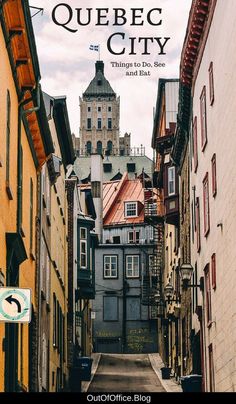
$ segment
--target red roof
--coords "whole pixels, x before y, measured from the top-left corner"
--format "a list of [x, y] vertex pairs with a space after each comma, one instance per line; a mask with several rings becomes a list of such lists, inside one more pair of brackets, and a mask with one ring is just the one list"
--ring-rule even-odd
[[[124, 174], [121, 180], [105, 182], [103, 185], [103, 222], [104, 226], [110, 226], [116, 224], [125, 224], [144, 223], [144, 192], [141, 179], [129, 180], [126, 172]], [[126, 218], [125, 215], [125, 202], [138, 202], [138, 217]], [[91, 189], [91, 184], [81, 184], [80, 187], [82, 190], [87, 189]]]
[[[115, 185], [112, 185], [113, 182], [104, 183], [103, 193], [104, 209], [104, 226], [107, 226], [117, 224], [125, 224], [144, 223], [144, 210], [143, 206], [144, 202], [144, 193], [142, 183], [139, 179], [131, 180], [128, 179], [127, 174], [124, 174], [120, 181], [115, 181]], [[125, 202], [138, 202], [138, 216], [131, 218], [126, 218], [124, 206]]]

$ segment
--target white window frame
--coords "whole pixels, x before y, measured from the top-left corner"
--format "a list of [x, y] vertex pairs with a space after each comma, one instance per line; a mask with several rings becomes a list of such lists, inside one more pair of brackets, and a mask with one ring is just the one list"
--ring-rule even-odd
[[[140, 242], [140, 231], [138, 230], [139, 231], [135, 230], [131, 230], [133, 231], [128, 231], [128, 243], [131, 244], [139, 244]], [[138, 233], [138, 238], [137, 236]]]
[[[118, 277], [118, 259], [117, 255], [104, 255], [103, 264], [103, 273], [104, 279], [108, 279], [113, 278], [117, 279]], [[116, 268], [112, 269], [112, 259], [115, 259], [115, 262]], [[115, 275], [112, 274], [113, 269], [114, 271], [115, 271]], [[107, 268], [106, 269], [106, 265], [107, 263], [109, 267]], [[105, 273], [107, 272], [108, 274]]]
[[[168, 167], [168, 196], [176, 195], [175, 194], [175, 167], [171, 166], [173, 167]], [[173, 191], [171, 191], [171, 187], [173, 184]]]
[[[80, 231], [80, 267], [84, 269], [88, 268], [87, 267], [87, 228], [82, 228], [81, 226]], [[82, 256], [85, 257], [85, 265], [82, 265]], [[86, 246], [85, 247], [85, 252], [82, 252], [82, 245]], [[85, 231], [85, 236], [82, 235], [82, 231]]]
[[[125, 217], [128, 218], [137, 217], [138, 215], [138, 203], [136, 202], [125, 202]], [[130, 210], [134, 210], [134, 207], [132, 208], [129, 207], [131, 206], [129, 205], [135, 205], [135, 214], [130, 214], [132, 215], [128, 214], [129, 209]]]
[[[140, 264], [139, 255], [126, 255], [126, 278], [139, 278], [140, 274]], [[134, 262], [136, 258], [137, 259], [137, 263], [138, 267], [137, 270], [134, 266]]]

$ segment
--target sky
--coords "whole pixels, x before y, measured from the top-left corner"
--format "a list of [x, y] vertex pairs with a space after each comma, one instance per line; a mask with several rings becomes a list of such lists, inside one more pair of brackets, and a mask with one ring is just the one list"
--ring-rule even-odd
[[[30, 6], [43, 8], [43, 14], [39, 13], [32, 19], [34, 28], [41, 73], [41, 83], [43, 90], [52, 96], [66, 95], [71, 129], [74, 134], [79, 137], [80, 114], [79, 105], [79, 98], [86, 89], [93, 78], [95, 73], [95, 63], [98, 58], [98, 52], [89, 50], [90, 45], [100, 45], [101, 60], [105, 62], [105, 76], [109, 81], [113, 89], [120, 97], [120, 136], [127, 132], [132, 134], [132, 146], [144, 145], [147, 156], [152, 157], [151, 140], [153, 124], [153, 113], [156, 103], [158, 83], [158, 78], [178, 78], [180, 57], [192, 0], [64, 0], [60, 2], [56, 0], [29, 0]], [[121, 8], [125, 9], [127, 21], [124, 26], [114, 26], [114, 8]], [[144, 39], [139, 42], [139, 38], [159, 38], [162, 44], [169, 37], [164, 48], [165, 55], [160, 55], [160, 47], [156, 39], [148, 40], [148, 51], [151, 55], [141, 55], [144, 51]], [[107, 18], [102, 19], [103, 24], [109, 20], [109, 25], [97, 26], [97, 8], [109, 9], [108, 13], [103, 10], [102, 15], [107, 14]], [[121, 33], [125, 35], [124, 39], [119, 35], [112, 37], [111, 42], [112, 51], [119, 53], [125, 47], [125, 55], [114, 55], [108, 51], [107, 40], [115, 33]], [[84, 26], [78, 24], [78, 8], [82, 9], [80, 13], [82, 23], [87, 21], [88, 15], [87, 8], [92, 8], [90, 25]], [[142, 26], [131, 26], [133, 8], [142, 9], [136, 11], [137, 16], [136, 23], [144, 22]], [[66, 23], [71, 18], [66, 26], [75, 32], [71, 32], [63, 27], [55, 24], [52, 19], [52, 13], [56, 5], [55, 15], [56, 21], [60, 24]], [[149, 15], [154, 24], [162, 21], [160, 25], [154, 26], [148, 23], [147, 15], [150, 10], [158, 7], [161, 11], [156, 10]], [[130, 55], [132, 41], [128, 38], [136, 38], [134, 42], [136, 55]], [[165, 66], [154, 67], [154, 62]], [[140, 75], [140, 70], [150, 75]], [[114, 67], [123, 63], [126, 67]], [[137, 73], [137, 75], [127, 75], [126, 73]], [[59, 6], [62, 2], [68, 6]]]

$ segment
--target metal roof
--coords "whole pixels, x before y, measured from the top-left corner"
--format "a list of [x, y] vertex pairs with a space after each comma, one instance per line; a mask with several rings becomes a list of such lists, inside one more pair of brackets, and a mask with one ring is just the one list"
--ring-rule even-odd
[[84, 93], [83, 92], [83, 97], [87, 98], [88, 97], [97, 97], [101, 96], [106, 97], [116, 97], [116, 94], [112, 88], [108, 80], [105, 78], [104, 73], [104, 64], [102, 61], [98, 61], [95, 66], [96, 68], [96, 72], [95, 76]]
[[[110, 163], [112, 164], [111, 172], [103, 172], [103, 181], [109, 181], [119, 173], [124, 174], [127, 170], [127, 163], [135, 163], [135, 172], [128, 175], [130, 179], [135, 178], [135, 174], [140, 175], [143, 171], [150, 176], [151, 176], [153, 169], [153, 161], [149, 157], [145, 156], [106, 156], [103, 161], [103, 164]], [[74, 170], [80, 181], [84, 179], [89, 177], [90, 173], [91, 163], [91, 157], [90, 156], [86, 157], [77, 157], [74, 163]]]
[[[128, 179], [127, 173], [124, 173], [121, 180], [117, 181], [108, 181], [103, 184], [103, 224], [104, 226], [137, 224], [144, 223], [144, 192], [141, 179]], [[125, 218], [125, 202], [138, 202], [138, 217]], [[80, 184], [80, 190], [92, 189], [90, 184]]]

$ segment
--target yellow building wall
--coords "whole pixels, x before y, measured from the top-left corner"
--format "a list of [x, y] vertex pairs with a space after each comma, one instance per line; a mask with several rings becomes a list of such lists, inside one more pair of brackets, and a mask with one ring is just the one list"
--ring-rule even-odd
[[[22, 229], [25, 236], [23, 239], [28, 259], [22, 263], [19, 269], [19, 287], [26, 288], [30, 288], [32, 292], [32, 301], [33, 307], [35, 307], [36, 263], [35, 259], [32, 258], [35, 257], [35, 220], [37, 213], [37, 200], [36, 196], [37, 188], [37, 173], [23, 124], [22, 122], [21, 129], [21, 143], [23, 151], [23, 168], [22, 199]], [[28, 390], [28, 383], [29, 353], [29, 325], [25, 324], [23, 327], [23, 341], [21, 341], [21, 326], [19, 326], [19, 349], [18, 372], [19, 380], [23, 386], [25, 386]], [[32, 248], [33, 255], [31, 255], [30, 246], [30, 182], [31, 178], [33, 182], [33, 226], [32, 230], [33, 240], [33, 250]]]
[[[18, 115], [18, 101], [14, 82], [3, 35], [2, 30], [0, 25], [0, 53], [1, 57], [0, 80], [0, 164], [0, 238], [0, 268], [5, 276], [5, 282], [6, 280], [6, 243], [5, 232], [16, 232], [16, 226], [17, 194], [17, 160], [16, 156], [17, 152]], [[10, 155], [10, 185], [13, 196], [13, 200], [9, 200], [6, 191], [6, 128], [7, 106], [7, 90], [9, 90], [11, 99], [11, 122]], [[5, 324], [0, 322], [0, 391], [4, 391], [4, 365], [5, 357], [2, 349], [3, 345], [3, 340], [5, 333]]]
[[[58, 177], [55, 187], [51, 187], [51, 248], [52, 260], [56, 262], [57, 266], [57, 269], [51, 264], [51, 306], [52, 308], [50, 314], [50, 355], [49, 378], [49, 386], [51, 392], [56, 391], [56, 372], [60, 365], [60, 356], [57, 351], [53, 346], [53, 294], [55, 293], [57, 299], [61, 307], [65, 321], [64, 333], [65, 337], [64, 343], [65, 355], [65, 362], [63, 366], [63, 373], [68, 377], [66, 344], [67, 338], [67, 298], [68, 294], [67, 279], [68, 274], [67, 257], [67, 236], [68, 232], [67, 227], [67, 200], [65, 190], [65, 173], [63, 165], [61, 167], [61, 176]], [[51, 120], [49, 123], [55, 149], [55, 155], [61, 158], [61, 154], [57, 138], [54, 122]], [[59, 280], [60, 275], [64, 288]], [[52, 376], [53, 372], [55, 373], [54, 382]], [[59, 197], [60, 204], [57, 202]]]

